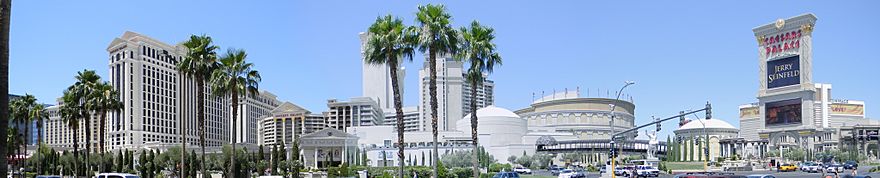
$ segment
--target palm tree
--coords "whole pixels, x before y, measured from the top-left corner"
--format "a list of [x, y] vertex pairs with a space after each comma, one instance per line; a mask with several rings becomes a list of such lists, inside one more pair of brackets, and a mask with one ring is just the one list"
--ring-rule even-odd
[[[10, 16], [12, 0], [2, 0], [0, 3], [0, 93], [3, 93], [0, 96], [0, 138], [6, 138], [6, 131], [9, 125], [9, 99], [7, 94], [8, 93], [8, 64], [9, 58]], [[7, 177], [7, 157], [5, 156], [9, 150], [4, 146], [0, 146], [0, 172], [0, 177]], [[0, 145], [6, 145], [8, 144], [6, 139], [0, 139]]]
[[12, 127], [15, 132], [11, 132], [8, 149], [13, 152], [14, 158], [13, 166], [21, 166], [17, 158], [21, 154], [22, 138], [24, 135], [20, 135], [18, 126], [22, 125], [26, 122], [27, 118], [27, 107], [23, 97], [14, 100], [9, 103], [9, 110], [12, 121], [15, 125]]
[[74, 161], [73, 165], [74, 171], [74, 175], [77, 175], [79, 172], [79, 166], [78, 162], [79, 160], [78, 141], [79, 121], [82, 116], [80, 110], [82, 110], [78, 104], [80, 96], [76, 96], [78, 93], [71, 89], [73, 88], [69, 88], [63, 92], [62, 100], [64, 104], [61, 106], [60, 110], [62, 117], [72, 131]]
[[[232, 150], [236, 150], [235, 147], [237, 141], [235, 132], [238, 113], [240, 95], [246, 97], [252, 97], [258, 94], [258, 86], [261, 79], [259, 72], [253, 69], [253, 64], [245, 61], [247, 55], [244, 50], [236, 49], [229, 49], [225, 55], [220, 58], [218, 68], [212, 73], [211, 82], [211, 89], [214, 96], [226, 96], [230, 97], [232, 106]], [[235, 170], [235, 159], [230, 159], [229, 177], [234, 176]], [[235, 151], [232, 151], [232, 158], [235, 158]]]
[[[17, 147], [19, 154], [16, 155], [22, 155], [21, 147], [25, 147], [28, 142], [28, 135], [30, 126], [30, 122], [33, 121], [32, 112], [34, 111], [34, 107], [38, 105], [37, 100], [34, 96], [29, 94], [25, 94], [24, 96], [15, 100], [12, 104], [13, 122], [18, 124], [15, 126], [23, 126], [24, 134], [20, 134], [20, 141], [17, 145]], [[20, 167], [27, 167], [27, 161], [17, 161]]]
[[[42, 133], [41, 131], [43, 127], [43, 122], [48, 119], [48, 114], [47, 114], [45, 109], [45, 105], [39, 104], [35, 104], [32, 108], [30, 112], [30, 117], [31, 119], [36, 121], [37, 131], [37, 142], [38, 148], [37, 155], [41, 157], [38, 157], [37, 162], [40, 163], [40, 159], [43, 157], [42, 152], [40, 152], [42, 145], [43, 140], [42, 139]], [[41, 166], [37, 167], [37, 173], [42, 173], [42, 165], [44, 164], [38, 164]]]
[[[219, 47], [212, 44], [212, 38], [206, 35], [199, 36], [191, 35], [189, 40], [183, 43], [183, 44], [188, 50], [187, 54], [181, 62], [177, 64], [176, 68], [178, 72], [195, 80], [197, 93], [197, 112], [198, 118], [200, 143], [202, 155], [201, 160], [201, 170], [202, 174], [206, 174], [205, 165], [205, 115], [204, 111], [205, 105], [204, 101], [205, 97], [204, 91], [205, 85], [205, 81], [209, 81], [212, 73], [217, 68], [216, 51]], [[183, 146], [185, 150], [185, 143]]]
[[86, 172], [91, 172], [90, 159], [90, 155], [92, 142], [91, 137], [91, 124], [92, 111], [90, 102], [90, 98], [95, 90], [95, 85], [97, 85], [100, 80], [100, 76], [97, 75], [94, 70], [84, 70], [79, 72], [75, 77], [76, 81], [73, 85], [68, 88], [68, 90], [74, 93], [71, 102], [65, 102], [66, 105], [78, 105], [74, 107], [79, 113], [79, 115], [82, 119], [85, 128], [84, 133], [86, 143], [84, 155], [85, 159], [85, 168]]
[[[89, 93], [88, 102], [88, 108], [99, 116], [99, 131], [98, 150], [100, 150], [101, 156], [103, 159], [105, 149], [104, 145], [106, 118], [108, 112], [116, 112], [123, 108], [123, 103], [119, 99], [119, 93], [113, 87], [113, 86], [106, 82], [101, 83], [97, 83], [93, 85], [93, 92]], [[99, 170], [104, 170], [104, 164], [100, 164], [102, 168]]]
[[398, 140], [399, 177], [404, 177], [404, 129], [402, 105], [401, 95], [399, 89], [398, 68], [402, 60], [412, 61], [412, 56], [414, 52], [416, 37], [414, 28], [403, 25], [402, 20], [391, 15], [379, 16], [374, 23], [368, 29], [369, 35], [366, 47], [364, 53], [365, 53], [364, 62], [374, 65], [388, 65], [391, 78], [394, 101], [394, 106], [396, 111]]
[[[494, 28], [483, 26], [478, 21], [472, 21], [470, 28], [461, 27], [462, 40], [461, 51], [455, 58], [466, 61], [471, 65], [466, 74], [466, 80], [470, 83], [471, 95], [470, 105], [471, 127], [474, 150], [478, 149], [477, 124], [478, 124], [476, 100], [477, 88], [484, 82], [483, 72], [492, 73], [495, 65], [501, 65], [502, 61], [500, 55], [495, 51], [494, 34]], [[472, 159], [474, 177], [479, 177], [479, 164], [477, 158], [477, 153], [475, 150]]]
[[[453, 55], [457, 54], [458, 36], [456, 31], [451, 25], [451, 16], [443, 5], [433, 5], [429, 4], [425, 6], [418, 6], [418, 11], [416, 14], [418, 25], [419, 23], [418, 45], [420, 52], [425, 53], [427, 52], [430, 77], [429, 82], [430, 106], [432, 126], [434, 158], [438, 158], [438, 144], [437, 140], [438, 135], [437, 90], [436, 81], [437, 75], [436, 62], [438, 53], [442, 55], [446, 54]], [[438, 159], [434, 159], [432, 176], [437, 178], [437, 163]], [[459, 116], [448, 116], [451, 117], [461, 117]]]

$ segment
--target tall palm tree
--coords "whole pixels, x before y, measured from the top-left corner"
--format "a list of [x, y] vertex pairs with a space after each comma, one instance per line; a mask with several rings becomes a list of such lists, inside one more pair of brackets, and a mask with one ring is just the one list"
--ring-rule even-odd
[[[457, 52], [458, 38], [457, 31], [451, 25], [451, 20], [452, 16], [447, 11], [444, 5], [435, 5], [429, 4], [425, 6], [418, 6], [418, 11], [416, 14], [418, 25], [419, 23], [418, 45], [420, 52], [425, 53], [427, 52], [430, 77], [429, 78], [429, 87], [431, 119], [432, 126], [434, 158], [438, 158], [438, 119], [437, 88], [436, 84], [437, 72], [436, 66], [437, 55], [455, 55]], [[432, 176], [437, 178], [437, 161], [440, 159], [434, 159]], [[449, 117], [461, 117], [459, 116], [446, 116]]]
[[[235, 147], [237, 139], [236, 134], [236, 120], [238, 115], [239, 99], [246, 97], [252, 97], [258, 95], [258, 87], [261, 80], [259, 72], [253, 69], [253, 64], [245, 61], [247, 55], [244, 50], [236, 49], [229, 49], [225, 55], [220, 58], [218, 68], [212, 73], [211, 82], [211, 87], [212, 93], [216, 96], [227, 96], [231, 99], [232, 109], [232, 150], [236, 150]], [[233, 177], [236, 171], [235, 166], [235, 159], [231, 159], [229, 171], [229, 176]], [[235, 151], [233, 151], [232, 158], [235, 158]]]
[[455, 59], [464, 60], [470, 64], [470, 66], [466, 74], [466, 80], [471, 84], [470, 91], [471, 96], [470, 105], [471, 127], [474, 150], [472, 160], [474, 177], [479, 177], [479, 165], [477, 157], [478, 139], [477, 124], [478, 124], [476, 100], [477, 90], [484, 80], [483, 74], [484, 72], [492, 73], [495, 65], [501, 65], [502, 61], [500, 56], [495, 49], [494, 37], [494, 28], [483, 26], [477, 21], [473, 21], [470, 27], [462, 27], [460, 31], [462, 35], [462, 43], [460, 47], [461, 50]]
[[[46, 112], [45, 105], [39, 104], [35, 104], [32, 108], [30, 112], [30, 118], [35, 121], [36, 121], [37, 131], [37, 143], [36, 143], [38, 147], [37, 150], [37, 155], [40, 157], [37, 157], [37, 163], [41, 163], [40, 159], [41, 159], [43, 155], [40, 151], [43, 145], [42, 144], [43, 140], [42, 139], [43, 122], [48, 119], [48, 115]], [[42, 166], [45, 164], [38, 164], [37, 171], [38, 173], [42, 173]]]
[[[119, 99], [119, 93], [113, 87], [113, 86], [106, 82], [101, 83], [97, 83], [93, 85], [93, 92], [89, 93], [88, 102], [88, 108], [92, 111], [99, 116], [98, 150], [100, 150], [101, 156], [103, 159], [105, 149], [104, 145], [106, 118], [108, 112], [117, 112], [123, 107], [123, 103]], [[104, 170], [104, 164], [100, 164], [100, 170]]]
[[90, 160], [90, 155], [92, 143], [91, 136], [92, 133], [91, 128], [91, 118], [93, 115], [92, 110], [90, 107], [90, 98], [95, 91], [95, 87], [101, 79], [95, 72], [94, 70], [82, 70], [75, 76], [76, 82], [67, 89], [74, 93], [72, 102], [67, 104], [77, 105], [76, 109], [80, 113], [79, 116], [82, 117], [84, 126], [84, 137], [86, 142], [84, 155], [85, 159], [85, 169], [87, 173], [91, 171]]
[[[16, 146], [18, 146], [17, 139], [17, 133], [18, 133], [17, 129], [14, 124], [13, 126], [8, 128], [4, 133], [11, 133], [7, 137], [3, 137], [9, 144], [2, 146], [8, 149], [11, 153], [7, 155], [2, 155], [5, 157], [17, 154], [17, 150]], [[8, 107], [10, 122], [14, 123], [18, 123], [18, 118], [20, 118], [20, 110], [22, 103], [19, 99], [14, 99], [9, 101]], [[13, 161], [12, 165], [13, 167], [16, 165]], [[16, 132], [11, 132], [14, 128]]]
[[[199, 36], [191, 35], [189, 40], [182, 44], [188, 49], [186, 56], [176, 66], [176, 70], [183, 75], [188, 76], [196, 82], [197, 103], [196, 106], [198, 107], [197, 111], [199, 127], [200, 146], [202, 155], [201, 158], [201, 169], [202, 175], [206, 173], [205, 167], [205, 115], [204, 111], [205, 105], [205, 94], [204, 90], [206, 81], [209, 81], [212, 73], [217, 67], [217, 60], [216, 51], [219, 47], [212, 44], [212, 38], [206, 35]], [[183, 147], [185, 151], [185, 143]]]
[[404, 129], [402, 105], [401, 95], [399, 89], [398, 69], [402, 60], [412, 61], [412, 56], [414, 52], [415, 44], [417, 38], [414, 28], [405, 26], [400, 18], [396, 18], [391, 15], [377, 17], [374, 23], [368, 29], [369, 35], [366, 47], [364, 53], [365, 53], [364, 62], [374, 65], [388, 65], [390, 73], [396, 114], [398, 141], [399, 177], [404, 177]]
[[62, 98], [63, 104], [60, 109], [61, 115], [64, 120], [67, 124], [68, 128], [72, 130], [73, 146], [74, 164], [73, 162], [74, 174], [76, 176], [79, 172], [79, 162], [78, 139], [78, 135], [80, 118], [83, 117], [81, 110], [81, 106], [76, 103], [80, 102], [80, 96], [75, 96], [79, 93], [69, 88], [63, 92]]
[[[9, 99], [7, 94], [8, 93], [8, 65], [9, 57], [10, 17], [12, 0], [0, 0], [0, 94], [0, 119], [0, 138], [6, 138], [6, 131], [9, 125]], [[8, 151], [5, 146], [0, 146], [0, 172], [0, 177], [7, 177], [7, 159], [6, 155]], [[8, 144], [6, 139], [0, 139], [0, 145], [6, 145]]]
[[17, 166], [21, 167], [18, 157], [21, 153], [21, 147], [23, 144], [22, 142], [24, 135], [19, 134], [21, 128], [17, 128], [24, 124], [28, 118], [27, 117], [27, 106], [24, 97], [12, 100], [9, 104], [9, 110], [11, 119], [14, 124], [13, 128], [14, 132], [9, 136], [10, 142], [8, 147], [13, 154], [13, 167]]
[[[13, 122], [16, 123], [16, 126], [24, 126], [18, 130], [22, 130], [24, 134], [19, 135], [20, 141], [16, 146], [18, 150], [17, 156], [23, 155], [22, 148], [25, 148], [28, 143], [28, 137], [30, 130], [30, 123], [32, 120], [31, 115], [31, 111], [36, 104], [37, 106], [36, 98], [32, 95], [26, 94], [20, 98], [17, 99], [11, 104], [16, 105], [12, 107], [13, 117]], [[27, 162], [23, 161], [17, 160], [18, 167], [27, 167]]]

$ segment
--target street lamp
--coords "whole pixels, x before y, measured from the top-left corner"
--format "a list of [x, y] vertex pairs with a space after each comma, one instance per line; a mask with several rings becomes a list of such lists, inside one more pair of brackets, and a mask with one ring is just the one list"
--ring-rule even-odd
[[[623, 89], [624, 89], [628, 86], [635, 84], [635, 82], [633, 81], [626, 81], [624, 86], [621, 87], [617, 94], [615, 101], [614, 100], [615, 103], [610, 105], [610, 110], [609, 112], [611, 116], [609, 124], [612, 133], [610, 138], [611, 142], [611, 148], [613, 152], [616, 152], [614, 141], [616, 133], [614, 126], [614, 110], [619, 101], [619, 98], [622, 93]], [[614, 175], [615, 170], [615, 165], [616, 155], [612, 153], [611, 158], [611, 168], [606, 170], [611, 173], [612, 177], [613, 178], [617, 177]]]

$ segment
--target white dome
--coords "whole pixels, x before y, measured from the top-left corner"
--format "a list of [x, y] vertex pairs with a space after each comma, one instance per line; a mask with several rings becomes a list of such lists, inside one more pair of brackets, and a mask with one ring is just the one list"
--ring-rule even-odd
[[706, 128], [712, 128], [733, 129], [737, 129], [725, 121], [718, 119], [700, 119], [698, 120], [692, 120], [679, 128], [676, 130], [697, 129], [702, 129], [704, 123]]
[[[520, 118], [518, 115], [509, 110], [502, 108], [497, 107], [493, 106], [488, 106], [477, 110], [477, 116], [478, 118], [491, 117], [507, 117]], [[471, 116], [470, 113], [463, 118], [469, 120]]]

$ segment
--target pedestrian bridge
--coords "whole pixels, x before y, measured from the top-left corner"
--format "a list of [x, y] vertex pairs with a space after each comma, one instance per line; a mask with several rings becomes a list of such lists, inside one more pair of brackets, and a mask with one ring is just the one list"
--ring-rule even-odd
[[[591, 153], [608, 154], [611, 148], [610, 139], [573, 140], [565, 141], [556, 141], [552, 138], [548, 139], [543, 137], [536, 142], [537, 147], [536, 151], [546, 153]], [[649, 140], [627, 140], [621, 141], [616, 141], [616, 146], [618, 149], [618, 153], [624, 155], [645, 155], [650, 147]], [[660, 142], [656, 145], [657, 149], [656, 155], [659, 157], [665, 157], [667, 150], [666, 142]]]

